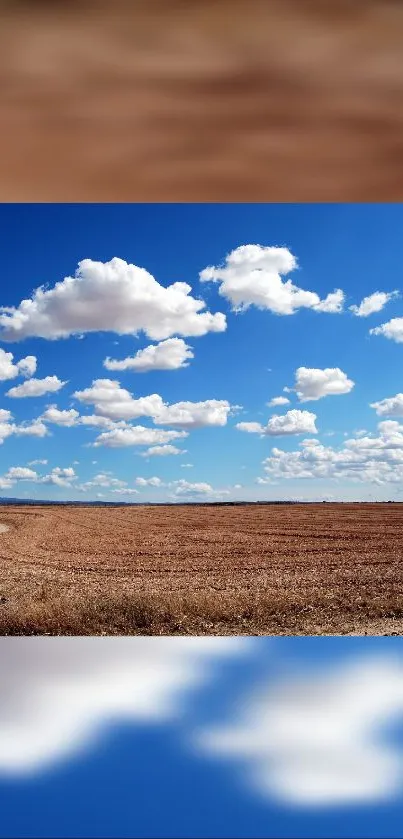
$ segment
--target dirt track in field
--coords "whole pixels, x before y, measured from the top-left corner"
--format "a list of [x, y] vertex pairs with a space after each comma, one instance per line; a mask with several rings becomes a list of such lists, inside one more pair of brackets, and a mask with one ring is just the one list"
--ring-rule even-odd
[[91, 0], [0, 0], [0, 200], [7, 201], [398, 201], [403, 197], [403, 64], [401, 58], [403, 11], [401, 0]]
[[332, 504], [223, 507], [218, 506], [111, 508], [23, 507], [0, 507], [0, 522], [11, 528], [0, 536], [0, 633], [5, 634], [395, 634], [403, 633], [403, 504]]

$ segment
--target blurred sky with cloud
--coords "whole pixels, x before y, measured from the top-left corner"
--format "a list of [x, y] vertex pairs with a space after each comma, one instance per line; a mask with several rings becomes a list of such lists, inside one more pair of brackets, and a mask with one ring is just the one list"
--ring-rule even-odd
[[[0, 783], [1, 836], [164, 836], [399, 837], [403, 807], [403, 661], [401, 638], [286, 638], [210, 639], [197, 648], [199, 639], [107, 639], [116, 656], [135, 677], [131, 685], [115, 674], [114, 691], [121, 694], [121, 709], [98, 732], [82, 749], [79, 742], [58, 760], [50, 759], [33, 770], [12, 775], [3, 761]], [[41, 691], [46, 681], [62, 689], [50, 715], [62, 720], [68, 700], [77, 712], [80, 690], [88, 696], [89, 682], [101, 685], [100, 671], [107, 675], [109, 653], [102, 655], [105, 639], [86, 639], [86, 653], [81, 639], [13, 639], [13, 656], [6, 663], [4, 642], [0, 648], [3, 676], [0, 707], [0, 757], [6, 720], [17, 734], [24, 721], [41, 729], [39, 708], [47, 691]], [[270, 764], [274, 781], [285, 768], [289, 782], [287, 793], [280, 796], [272, 782], [263, 789], [258, 784], [258, 761], [226, 752], [225, 747], [210, 749], [207, 742], [213, 731], [236, 730], [247, 714], [254, 716], [249, 738], [257, 734], [266, 753], [271, 751]], [[133, 709], [145, 664], [155, 661], [155, 690], [160, 690], [161, 719], [145, 712], [140, 720]], [[327, 773], [327, 794], [322, 802], [305, 799], [295, 802], [295, 767], [304, 768], [304, 762], [316, 776], [318, 789]], [[12, 704], [7, 704], [8, 676], [27, 655], [27, 649], [38, 664], [32, 689], [32, 671], [21, 679]], [[165, 660], [173, 675], [175, 701], [164, 707], [158, 661]], [[287, 710], [289, 731], [302, 718], [305, 734], [294, 737], [294, 752], [279, 734], [283, 710]], [[377, 705], [375, 724], [364, 727], [365, 735], [359, 744], [360, 713], [345, 738], [353, 708], [362, 708], [364, 718]], [[267, 710], [277, 705], [277, 722], [271, 732]], [[340, 794], [340, 766], [352, 783]], [[372, 774], [355, 759], [360, 750], [374, 770]], [[332, 770], [338, 801], [331, 802]], [[92, 666], [82, 664], [92, 645]], [[92, 692], [93, 717], [100, 703]], [[318, 726], [329, 720], [318, 740]], [[328, 761], [324, 760], [326, 739], [329, 743]], [[277, 742], [277, 756], [270, 748]], [[186, 672], [196, 674], [189, 682]]]

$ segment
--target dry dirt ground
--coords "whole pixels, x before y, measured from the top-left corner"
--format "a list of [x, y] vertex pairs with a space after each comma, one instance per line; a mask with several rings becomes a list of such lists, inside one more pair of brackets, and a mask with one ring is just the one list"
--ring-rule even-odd
[[0, 535], [0, 633], [7, 634], [399, 634], [403, 632], [403, 504], [333, 504], [329, 503], [288, 506], [168, 506], [113, 508], [1, 507], [0, 522], [9, 526], [9, 531]]
[[403, 64], [402, 60], [403, 4], [400, 0], [91, 0], [0, 0], [0, 201], [372, 201], [403, 199]]

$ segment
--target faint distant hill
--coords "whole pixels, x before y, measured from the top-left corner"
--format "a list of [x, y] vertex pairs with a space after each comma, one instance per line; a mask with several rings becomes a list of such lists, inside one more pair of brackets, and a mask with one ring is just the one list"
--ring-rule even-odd
[[293, 504], [306, 503], [292, 500], [266, 501], [201, 501], [189, 501], [171, 502], [167, 501], [161, 502], [145, 502], [103, 501], [60, 501], [33, 499], [26, 499], [7, 497], [2, 497], [0, 500], [0, 506], [4, 505], [37, 506], [92, 506], [97, 507], [120, 506], [198, 506], [202, 505], [215, 506], [243, 506], [252, 504], [257, 505], [288, 505]]

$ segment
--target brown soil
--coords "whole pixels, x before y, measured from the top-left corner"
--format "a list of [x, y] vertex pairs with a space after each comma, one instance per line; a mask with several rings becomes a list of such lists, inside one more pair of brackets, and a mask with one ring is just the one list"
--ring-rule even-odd
[[403, 32], [403, 4], [398, 0], [103, 0], [58, 0], [0, 0], [0, 201], [320, 201], [401, 200], [403, 196], [403, 63], [400, 56]]
[[327, 634], [399, 634], [403, 632], [403, 504], [330, 504], [286, 506], [168, 506], [114, 508], [2, 507], [0, 520], [11, 528], [0, 536], [0, 633], [5, 634]]

